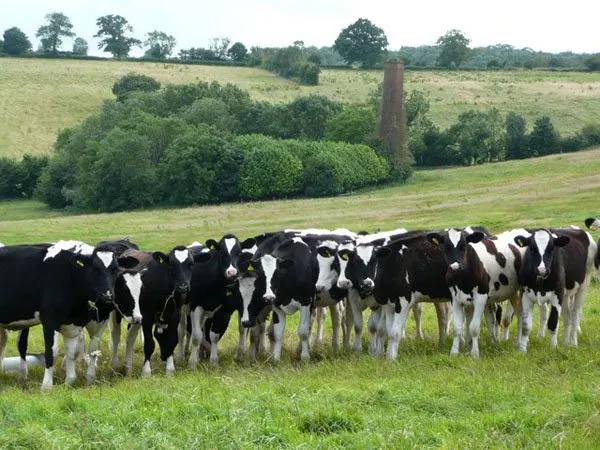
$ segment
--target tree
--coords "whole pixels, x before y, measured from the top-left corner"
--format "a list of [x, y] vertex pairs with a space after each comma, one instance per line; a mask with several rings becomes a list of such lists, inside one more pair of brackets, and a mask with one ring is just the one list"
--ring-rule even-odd
[[461, 31], [453, 29], [449, 31], [443, 36], [439, 37], [436, 43], [442, 47], [437, 62], [438, 65], [444, 67], [459, 67], [468, 58], [470, 51], [468, 47], [470, 41]]
[[598, 54], [589, 57], [585, 59], [584, 63], [590, 72], [591, 71], [596, 71], [600, 70], [600, 54]]
[[127, 99], [131, 92], [153, 92], [160, 89], [160, 83], [151, 77], [140, 74], [130, 73], [123, 76], [113, 85], [112, 90], [113, 94], [116, 96], [118, 101], [123, 101]]
[[526, 134], [526, 122], [523, 117], [513, 112], [508, 112], [505, 123], [507, 140], [506, 143], [506, 159], [521, 159], [530, 157], [529, 151], [528, 140]]
[[48, 23], [39, 27], [36, 34], [36, 37], [41, 38], [42, 49], [46, 52], [50, 52], [56, 54], [58, 49], [62, 44], [62, 37], [71, 37], [75, 36], [75, 33], [71, 31], [73, 26], [69, 18], [62, 13], [55, 12], [46, 15], [45, 17]]
[[86, 40], [80, 37], [78, 37], [74, 40], [72, 52], [74, 54], [86, 56], [88, 53], [88, 44]]
[[13, 27], [4, 31], [3, 38], [4, 38], [3, 51], [10, 55], [18, 55], [23, 53], [32, 48], [31, 43], [26, 35], [17, 27]]
[[558, 132], [554, 128], [549, 117], [544, 116], [535, 120], [533, 129], [529, 138], [529, 147], [532, 156], [542, 156], [557, 153], [560, 151], [560, 137]]
[[376, 26], [367, 19], [359, 18], [356, 22], [343, 29], [336, 40], [333, 47], [344, 59], [348, 65], [355, 63], [359, 63], [364, 67], [371, 67], [380, 62], [388, 45], [388, 41], [382, 29]]
[[240, 42], [236, 42], [231, 46], [227, 52], [227, 54], [232, 60], [237, 62], [241, 62], [247, 59], [248, 55], [248, 51], [244, 44]]
[[156, 30], [146, 34], [146, 39], [143, 44], [147, 49], [144, 56], [151, 58], [163, 59], [168, 57], [172, 54], [173, 50], [176, 45], [176, 40], [172, 35], [168, 35], [164, 32]]
[[209, 45], [209, 49], [214, 52], [216, 58], [221, 60], [226, 59], [227, 54], [227, 50], [231, 41], [226, 37], [222, 37], [220, 38], [217, 37], [210, 39]]
[[126, 37], [125, 33], [134, 31], [132, 27], [125, 18], [119, 15], [111, 15], [99, 17], [96, 22], [99, 28], [98, 32], [94, 37], [102, 38], [98, 44], [98, 48], [106, 52], [110, 53], [115, 57], [127, 57], [132, 47], [141, 45], [141, 41], [135, 38], [130, 37]]

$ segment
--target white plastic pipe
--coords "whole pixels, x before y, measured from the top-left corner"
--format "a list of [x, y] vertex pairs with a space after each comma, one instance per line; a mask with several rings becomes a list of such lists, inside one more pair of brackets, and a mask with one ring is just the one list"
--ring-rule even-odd
[[[40, 367], [45, 367], [45, 359], [43, 354], [29, 354], [26, 356], [26, 360], [28, 368], [39, 366]], [[3, 367], [4, 371], [19, 371], [21, 358], [19, 357], [8, 357], [3, 359]]]

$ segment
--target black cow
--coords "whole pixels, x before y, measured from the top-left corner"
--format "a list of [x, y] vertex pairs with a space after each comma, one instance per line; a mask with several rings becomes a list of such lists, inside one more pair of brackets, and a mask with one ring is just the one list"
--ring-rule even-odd
[[519, 281], [523, 288], [522, 299], [522, 335], [519, 348], [526, 353], [532, 322], [532, 304], [550, 303], [551, 308], [548, 325], [551, 335], [551, 346], [557, 346], [558, 320], [562, 309], [563, 314], [564, 332], [563, 344], [577, 346], [578, 331], [584, 299], [591, 277], [598, 248], [589, 233], [576, 227], [559, 229], [541, 229], [534, 231], [531, 236], [518, 236], [513, 239], [519, 246], [526, 249], [522, 265], [518, 273]]
[[[0, 329], [16, 330], [28, 328], [38, 324], [42, 324], [45, 347], [45, 362], [46, 368], [41, 389], [50, 389], [53, 384], [53, 374], [54, 356], [53, 347], [56, 330], [63, 335], [65, 344], [65, 356], [66, 384], [72, 384], [76, 378], [74, 363], [80, 334], [88, 321], [89, 310], [103, 305], [113, 303], [115, 282], [119, 273], [119, 267], [130, 268], [139, 262], [134, 258], [128, 257], [116, 259], [112, 252], [100, 251], [87, 246], [91, 250], [91, 254], [64, 251], [63, 242], [56, 245], [19, 245], [0, 248]], [[5, 349], [1, 348], [0, 357]]]
[[142, 318], [141, 324], [132, 324], [128, 330], [125, 365], [127, 373], [131, 370], [133, 349], [138, 332], [141, 326], [144, 338], [144, 365], [142, 371], [142, 377], [151, 375], [150, 360], [155, 348], [154, 337], [158, 341], [160, 349], [160, 356], [162, 361], [166, 362], [166, 375], [172, 375], [175, 370], [173, 358], [173, 352], [177, 344], [177, 326], [179, 322], [181, 309], [185, 295], [189, 293], [193, 266], [195, 260], [188, 248], [184, 246], [176, 246], [167, 254], [160, 252], [142, 252], [134, 250], [127, 250], [124, 255], [135, 255], [141, 263], [137, 270], [143, 270], [141, 279], [142, 283], [140, 295], [140, 307]]

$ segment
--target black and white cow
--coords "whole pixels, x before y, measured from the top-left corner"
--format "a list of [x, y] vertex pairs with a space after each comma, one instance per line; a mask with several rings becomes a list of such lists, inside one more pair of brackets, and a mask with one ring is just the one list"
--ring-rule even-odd
[[494, 303], [510, 299], [518, 312], [518, 293], [519, 289], [518, 272], [521, 266], [522, 258], [521, 253], [512, 240], [510, 232], [490, 238], [480, 231], [450, 229], [441, 233], [429, 233], [428, 238], [432, 243], [442, 247], [448, 267], [446, 280], [452, 295], [452, 300], [454, 327], [454, 337], [451, 354], [458, 354], [465, 315], [467, 319], [469, 337], [472, 343], [471, 352], [472, 357], [479, 357], [479, 339], [481, 320], [485, 313], [491, 340], [495, 340], [495, 327], [496, 319], [492, 307]]
[[300, 311], [300, 319], [298, 329], [300, 356], [302, 360], [310, 359], [309, 344], [311, 309], [314, 304], [316, 283], [318, 271], [309, 247], [300, 237], [288, 237], [287, 233], [281, 232], [273, 235], [260, 244], [253, 258], [241, 261], [241, 270], [246, 274], [256, 272], [252, 277], [241, 277], [240, 289], [243, 301], [242, 325], [249, 328], [255, 326], [259, 317], [265, 317], [270, 308], [273, 313], [273, 333], [271, 344], [273, 359], [278, 362], [281, 358], [282, 343], [286, 322], [286, 316]]
[[172, 375], [175, 370], [173, 358], [173, 353], [177, 343], [177, 327], [179, 322], [181, 309], [185, 295], [189, 293], [193, 266], [195, 260], [189, 249], [184, 246], [176, 246], [167, 254], [160, 252], [143, 252], [135, 250], [128, 250], [122, 255], [127, 256], [135, 256], [141, 263], [136, 269], [141, 271], [141, 284], [139, 301], [142, 318], [141, 324], [132, 323], [128, 330], [126, 348], [125, 367], [127, 372], [131, 371], [134, 344], [141, 326], [144, 339], [144, 365], [142, 369], [142, 376], [151, 376], [151, 370], [150, 361], [155, 348], [155, 337], [159, 344], [161, 360], [166, 363], [166, 375]]
[[527, 248], [518, 275], [523, 288], [522, 299], [522, 335], [519, 347], [521, 351], [526, 352], [531, 329], [533, 304], [549, 303], [551, 307], [548, 325], [551, 335], [551, 345], [556, 347], [559, 316], [563, 311], [564, 335], [563, 344], [577, 346], [579, 324], [581, 317], [584, 299], [594, 268], [594, 259], [597, 255], [598, 247], [589, 233], [576, 227], [557, 229], [536, 229], [531, 236], [518, 236], [513, 239], [519, 247]]
[[362, 312], [367, 308], [371, 308], [371, 314], [367, 323], [370, 335], [369, 342], [369, 354], [378, 355], [383, 353], [383, 335], [386, 330], [379, 330], [382, 310], [373, 296], [374, 280], [376, 272], [377, 262], [375, 255], [375, 249], [390, 240], [399, 237], [407, 231], [406, 229], [397, 229], [391, 231], [374, 233], [374, 234], [358, 236], [355, 240], [343, 243], [338, 246], [336, 255], [339, 272], [337, 287], [348, 291], [348, 305], [346, 309], [347, 341], [343, 344], [347, 350], [350, 346], [350, 331], [353, 325], [355, 333], [354, 348], [356, 352], [362, 352], [362, 335], [363, 323]]
[[[134, 258], [128, 257], [116, 259], [112, 252], [93, 249], [89, 255], [84, 251], [77, 253], [64, 250], [65, 245], [19, 245], [0, 248], [0, 330], [18, 330], [41, 324], [43, 328], [46, 368], [41, 389], [49, 389], [53, 386], [54, 344], [56, 330], [62, 334], [65, 342], [65, 358], [66, 384], [72, 384], [76, 378], [74, 360], [78, 349], [79, 337], [88, 321], [90, 309], [114, 302], [114, 288], [120, 267], [130, 268], [139, 262]], [[3, 357], [4, 347], [0, 351], [0, 357]]]
[[[593, 218], [589, 218], [585, 220], [585, 223], [587, 227], [593, 230], [600, 230], [600, 219]], [[594, 259], [594, 263], [595, 267], [598, 272], [599, 276], [600, 274], [600, 238], [597, 243], [598, 251]]]

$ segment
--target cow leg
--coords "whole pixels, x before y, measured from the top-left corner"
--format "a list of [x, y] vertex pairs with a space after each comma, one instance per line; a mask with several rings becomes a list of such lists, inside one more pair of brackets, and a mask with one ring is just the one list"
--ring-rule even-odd
[[53, 376], [54, 354], [54, 348], [56, 336], [54, 327], [49, 324], [43, 324], [43, 330], [45, 350], [44, 357], [45, 355], [45, 370], [41, 388], [44, 392], [53, 388]]
[[[212, 367], [218, 367], [219, 362], [218, 359], [218, 343], [225, 333], [228, 327], [232, 313], [232, 312], [220, 307], [213, 317], [211, 324], [209, 333], [210, 347], [210, 357], [209, 362]], [[241, 320], [238, 321], [241, 327]], [[243, 354], [243, 348], [242, 350], [242, 356]]]
[[[18, 338], [18, 349], [20, 356], [20, 375], [23, 380], [27, 379], [28, 375], [28, 368], [26, 359], [28, 343], [29, 327], [19, 331]], [[0, 364], [2, 360], [0, 356]]]
[[329, 310], [331, 315], [332, 331], [332, 348], [335, 353], [339, 348], [339, 334], [341, 326], [341, 316], [339, 306], [341, 302], [338, 302], [333, 305], [329, 305]]
[[264, 354], [266, 351], [266, 344], [267, 324], [266, 322], [268, 318], [268, 312], [262, 319], [258, 321], [258, 339], [257, 354]]
[[424, 337], [423, 331], [422, 328], [422, 306], [420, 303], [416, 303], [412, 308], [414, 318], [416, 327], [416, 338], [419, 339], [423, 339]]
[[348, 298], [344, 300], [346, 306], [345, 309], [344, 320], [346, 331], [344, 338], [343, 347], [344, 345], [344, 350], [349, 351], [351, 350], [351, 332], [353, 327], [354, 321], [354, 315], [352, 307]]
[[282, 347], [282, 343], [285, 330], [286, 321], [286, 317], [284, 313], [277, 307], [273, 305], [273, 357], [275, 362], [279, 362], [281, 359]]
[[370, 313], [367, 323], [367, 327], [369, 334], [369, 338], [368, 353], [373, 356], [376, 356], [378, 351], [378, 336], [377, 336], [379, 317], [380, 319], [379, 310], [372, 309]]
[[[471, 356], [475, 358], [479, 358], [479, 339], [481, 323], [481, 319], [484, 313], [486, 307], [487, 299], [487, 295], [477, 295], [473, 295], [473, 316], [470, 322], [469, 329], [472, 341]], [[495, 318], [492, 313], [492, 322]], [[493, 321], [492, 323], [492, 334], [493, 332]]]
[[[316, 332], [314, 343], [315, 346], [322, 346], [323, 342], [324, 329], [325, 309], [324, 307], [315, 307], [313, 311], [314, 311], [314, 315], [316, 320], [317, 327]], [[312, 324], [312, 319], [310, 323]], [[311, 327], [312, 330], [312, 325]]]
[[150, 361], [155, 348], [155, 344], [152, 332], [153, 326], [154, 324], [151, 318], [145, 322], [143, 318], [142, 323], [142, 331], [144, 339], [144, 364], [141, 372], [142, 377], [146, 377], [151, 376], [152, 371]]
[[462, 337], [463, 325], [465, 318], [464, 310], [462, 305], [455, 299], [453, 299], [452, 304], [453, 315], [454, 329], [454, 333], [453, 342], [450, 353], [452, 355], [458, 355], [460, 348], [460, 344]]
[[487, 304], [484, 308], [484, 312], [486, 320], [486, 324], [488, 329], [488, 339], [491, 344], [496, 343], [497, 334], [498, 330], [497, 327], [495, 304]]
[[577, 347], [578, 345], [578, 334], [580, 326], [580, 321], [582, 316], [582, 312], [584, 299], [587, 289], [587, 285], [583, 285], [574, 296], [574, 301], [572, 306], [571, 315], [571, 345]]
[[183, 305], [177, 330], [178, 334], [178, 341], [179, 347], [177, 357], [177, 359], [183, 361], [185, 357], [186, 347], [187, 324], [188, 320], [188, 314], [189, 306], [184, 306]]
[[0, 372], [4, 372], [4, 359], [5, 349], [7, 344], [8, 338], [8, 332], [5, 328], [0, 328]]
[[[562, 307], [558, 302], [554, 301], [550, 303], [550, 312], [548, 320], [548, 328], [550, 332], [550, 343], [551, 347], [556, 347], [557, 345], [559, 322]], [[569, 314], [567, 311], [567, 315]]]
[[[568, 347], [570, 344], [571, 327], [572, 309], [573, 300], [572, 302], [572, 296], [565, 295], [562, 302], [560, 302], [562, 307], [560, 311], [563, 317], [563, 328], [564, 326], [563, 335], [563, 346]], [[552, 335], [551, 338], [552, 341]]]
[[248, 351], [248, 357], [251, 362], [253, 362], [256, 360], [256, 356], [258, 352], [258, 348], [260, 340], [260, 324], [256, 323], [250, 330], [250, 343]]
[[93, 383], [96, 377], [96, 371], [97, 359], [100, 354], [100, 344], [103, 334], [109, 320], [105, 320], [99, 323], [91, 322], [86, 327], [90, 336], [88, 369], [86, 375], [86, 382], [89, 384]]
[[191, 369], [196, 369], [198, 363], [200, 347], [204, 338], [203, 325], [203, 309], [199, 306], [190, 311], [190, 319], [192, 327], [190, 355], [188, 362], [188, 367]]
[[243, 360], [245, 352], [248, 333], [248, 329], [242, 326], [241, 313], [240, 315], [238, 311], [238, 327], [239, 337], [238, 344], [234, 358], [235, 361], [240, 362]]
[[362, 353], [362, 336], [363, 324], [362, 309], [360, 303], [360, 298], [359, 294], [355, 290], [351, 289], [348, 296], [353, 319], [355, 333], [354, 348], [355, 353]]
[[133, 358], [135, 343], [137, 337], [140, 332], [141, 328], [141, 324], [132, 324], [128, 326], [126, 343], [125, 358], [125, 372], [128, 376], [130, 374], [133, 366]]
[[533, 304], [534, 304], [533, 300], [529, 294], [523, 293], [521, 304], [521, 337], [520, 341], [519, 350], [523, 352], [527, 352], [529, 337], [532, 327]]
[[302, 361], [307, 361], [310, 359], [309, 346], [309, 339], [311, 308], [310, 304], [307, 305], [301, 304], [300, 309], [300, 320], [298, 328], [298, 337], [300, 342], [301, 350], [300, 356]]
[[539, 305], [539, 326], [537, 336], [537, 338], [541, 340], [545, 337], [545, 332], [547, 324], [548, 318], [548, 310], [549, 306], [546, 302]]
[[376, 347], [375, 355], [379, 357], [384, 355], [385, 351], [386, 338], [388, 337], [386, 322], [386, 318], [382, 307], [377, 308], [376, 319], [377, 328], [376, 335]]
[[[77, 335], [69, 336], [63, 335], [63, 338], [65, 354], [64, 358], [65, 364], [65, 385], [71, 385], [75, 382], [76, 378], [75, 363], [75, 358], [77, 354], [78, 348], [80, 344], [80, 337], [78, 333]], [[83, 333], [82, 329], [79, 334]]]
[[116, 371], [119, 367], [119, 361], [118, 352], [121, 336], [121, 327], [120, 316], [118, 312], [113, 310], [109, 315], [108, 324], [109, 329], [111, 337], [111, 368]]
[[435, 302], [434, 305], [435, 308], [438, 326], [438, 349], [442, 349], [445, 344], [447, 335], [448, 317], [448, 302]]
[[514, 309], [512, 303], [512, 301], [508, 301], [505, 306], [501, 321], [502, 325], [502, 340], [505, 341], [509, 340], [510, 327], [512, 319], [514, 313]]

